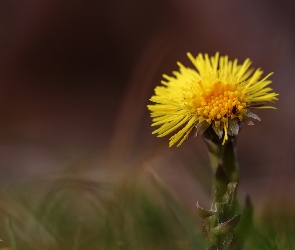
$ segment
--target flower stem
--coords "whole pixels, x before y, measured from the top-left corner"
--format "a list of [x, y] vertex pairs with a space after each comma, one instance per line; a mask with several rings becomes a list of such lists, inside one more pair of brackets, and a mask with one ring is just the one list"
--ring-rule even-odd
[[208, 149], [213, 174], [212, 189], [214, 195], [218, 188], [218, 198], [221, 198], [225, 193], [230, 182], [238, 182], [238, 165], [236, 149], [236, 138], [230, 139], [223, 146], [221, 143], [217, 143], [209, 139], [204, 138]]
[[234, 230], [240, 219], [240, 214], [235, 213], [237, 204], [236, 191], [238, 180], [238, 165], [236, 149], [236, 137], [230, 137], [223, 146], [221, 139], [217, 137], [213, 130], [209, 128], [203, 135], [204, 140], [207, 146], [211, 163], [213, 173], [212, 186], [212, 193], [213, 201], [211, 209], [212, 211], [216, 211], [216, 213], [210, 217], [211, 240], [212, 246], [219, 250], [236, 249], [235, 246]]

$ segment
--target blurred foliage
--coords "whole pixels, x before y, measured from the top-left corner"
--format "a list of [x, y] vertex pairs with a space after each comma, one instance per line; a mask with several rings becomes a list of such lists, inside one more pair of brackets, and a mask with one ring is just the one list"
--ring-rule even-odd
[[[0, 207], [0, 248], [9, 247], [13, 250], [19, 249], [46, 250], [52, 249], [93, 250], [101, 249], [124, 250], [167, 249], [171, 250], [186, 249], [206, 249], [203, 243], [201, 231], [201, 224], [187, 211], [181, 205], [157, 178], [149, 174], [151, 178], [139, 177], [135, 181], [123, 180], [117, 183], [104, 181], [94, 181], [90, 179], [73, 175], [64, 175], [35, 180], [17, 187], [1, 188], [0, 195], [1, 202]], [[281, 211], [268, 210], [259, 218], [255, 218], [254, 227], [247, 231], [247, 239], [243, 249], [257, 249], [261, 250], [280, 249], [295, 249], [295, 226], [292, 222], [295, 218], [295, 213], [291, 211], [287, 214]]]
[[115, 185], [108, 182], [100, 182], [78, 177], [58, 177], [53, 179], [38, 180], [28, 184], [21, 188], [15, 188], [11, 190], [1, 191], [1, 229], [0, 233], [2, 241], [1, 248], [8, 245], [15, 249], [94, 249], [124, 249], [128, 250], [151, 249], [202, 249], [202, 240], [200, 235], [197, 231], [198, 226], [189, 219], [187, 215], [172, 196], [161, 187], [148, 188], [135, 182], [125, 181]]

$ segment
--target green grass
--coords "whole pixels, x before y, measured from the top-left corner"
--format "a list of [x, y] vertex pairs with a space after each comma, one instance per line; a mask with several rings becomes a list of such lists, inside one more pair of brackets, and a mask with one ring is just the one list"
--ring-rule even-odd
[[[136, 181], [123, 180], [115, 184], [107, 181], [95, 181], [76, 176], [67, 176], [33, 180], [28, 183], [6, 189], [2, 188], [0, 192], [0, 236], [1, 240], [0, 247], [9, 247], [14, 250], [45, 250], [49, 249], [92, 250], [106, 249], [117, 250], [144, 250], [151, 249], [155, 250], [206, 249], [203, 244], [200, 221], [196, 221], [194, 216], [184, 209], [173, 196], [160, 182], [153, 178], [148, 181]], [[273, 209], [254, 219], [254, 226], [250, 228], [249, 233], [244, 235], [246, 238], [244, 248], [250, 250], [295, 249], [295, 212], [274, 211]]]

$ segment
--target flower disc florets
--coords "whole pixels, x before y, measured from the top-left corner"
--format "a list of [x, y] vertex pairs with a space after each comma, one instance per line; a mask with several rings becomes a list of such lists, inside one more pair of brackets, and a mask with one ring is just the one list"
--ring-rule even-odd
[[202, 133], [211, 125], [214, 130], [221, 140], [223, 136], [223, 143], [228, 139], [228, 135], [235, 136], [238, 134], [240, 122], [244, 121], [250, 124], [254, 124], [246, 117], [249, 117], [260, 120], [257, 116], [249, 111], [249, 107], [255, 107], [274, 108], [265, 104], [265, 102], [273, 101], [277, 99], [277, 94], [273, 92], [271, 88], [267, 87], [271, 82], [268, 78], [272, 73], [260, 80], [263, 71], [257, 69], [253, 74], [253, 70], [248, 70], [251, 63], [248, 58], [241, 66], [237, 64], [238, 60], [229, 61], [227, 56], [221, 58], [217, 52], [215, 57], [204, 56], [200, 54], [195, 58], [188, 52], [188, 56], [194, 65], [196, 69], [185, 68], [182, 64], [178, 63], [180, 68], [179, 72], [173, 72], [175, 77], [163, 76], [167, 81], [161, 81], [166, 86], [156, 87], [155, 94], [150, 100], [156, 104], [148, 106], [153, 118], [153, 122], [152, 126], [160, 125], [160, 127], [152, 133], [158, 133], [160, 137], [164, 136], [174, 131], [178, 132], [170, 138], [170, 146], [178, 142], [178, 147], [186, 139], [194, 128], [197, 135]]

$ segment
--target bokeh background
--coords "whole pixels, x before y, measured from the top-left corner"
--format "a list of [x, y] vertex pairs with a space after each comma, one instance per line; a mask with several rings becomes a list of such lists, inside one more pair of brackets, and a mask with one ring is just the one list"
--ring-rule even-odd
[[148, 169], [155, 172], [177, 199], [191, 210], [195, 210], [195, 203], [198, 199], [205, 207], [210, 205], [211, 174], [205, 145], [200, 138], [187, 141], [179, 148], [168, 148], [168, 137], [159, 139], [152, 135], [151, 120], [146, 106], [155, 86], [159, 85], [163, 74], [169, 74], [178, 68], [175, 62], [180, 61], [187, 66], [191, 66], [185, 52], [213, 54], [217, 51], [241, 62], [249, 57], [253, 63], [253, 67], [261, 67], [265, 73], [274, 72], [272, 88], [281, 95], [276, 103], [277, 110], [259, 110], [255, 112], [263, 119], [254, 126], [245, 127], [239, 136], [238, 145], [241, 180], [239, 191], [240, 200], [247, 193], [251, 195], [257, 214], [270, 204], [281, 209], [294, 206], [295, 176], [294, 159], [295, 135], [294, 97], [295, 89], [295, 4], [293, 0], [278, 1], [266, 0], [234, 1], [168, 0], [89, 1], [73, 0], [12, 1], [1, 0], [0, 8], [0, 183], [6, 188], [58, 174], [64, 171], [93, 179], [101, 179], [112, 182], [124, 178], [136, 179]]

